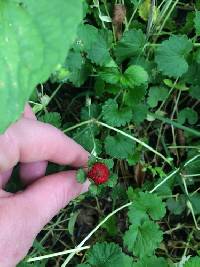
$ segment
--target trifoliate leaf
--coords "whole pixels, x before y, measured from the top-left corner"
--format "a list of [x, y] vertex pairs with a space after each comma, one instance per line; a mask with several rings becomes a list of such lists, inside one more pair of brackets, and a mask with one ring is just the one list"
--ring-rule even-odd
[[124, 126], [131, 121], [132, 117], [132, 112], [130, 108], [126, 107], [119, 108], [117, 103], [116, 100], [112, 99], [108, 99], [105, 103], [102, 108], [102, 113], [104, 121], [108, 124], [112, 126], [117, 127]]
[[168, 267], [168, 265], [165, 259], [163, 258], [158, 258], [155, 256], [151, 256], [153, 257], [145, 257], [142, 259], [141, 259], [135, 263], [134, 263], [132, 267]]
[[[166, 210], [165, 211], [165, 206], [163, 203], [161, 198], [154, 194], [151, 194], [147, 192], [139, 192], [139, 193], [133, 202], [133, 203], [129, 208], [128, 216], [131, 223], [135, 224], [136, 217], [135, 213], [137, 213], [141, 215], [137, 217], [140, 224], [140, 220], [147, 217], [146, 215], [150, 216], [150, 218], [154, 220], [158, 220], [164, 217]], [[142, 214], [143, 212], [144, 216]]]
[[200, 11], [196, 10], [195, 14], [194, 23], [196, 31], [196, 35], [200, 35]]
[[169, 91], [165, 88], [161, 87], [151, 87], [149, 91], [149, 93], [147, 101], [148, 105], [152, 108], [156, 107], [157, 106], [159, 101], [164, 101], [168, 95]]
[[188, 123], [192, 125], [196, 123], [198, 120], [198, 113], [194, 110], [191, 108], [186, 108], [182, 110], [181, 110], [178, 115], [178, 122], [182, 124], [186, 123], [187, 120], [188, 122]]
[[128, 67], [124, 73], [121, 79], [121, 83], [124, 88], [131, 87], [129, 88], [134, 88], [135, 86], [139, 86], [143, 84], [147, 83], [148, 79], [148, 74], [144, 69], [144, 68], [138, 65], [133, 65], [129, 67]]
[[107, 154], [112, 157], [119, 159], [125, 159], [129, 156], [128, 155], [133, 153], [134, 151], [135, 143], [127, 137], [126, 137], [121, 134], [116, 134], [118, 135], [112, 136], [108, 135], [105, 140], [105, 149]]
[[162, 44], [157, 48], [156, 53], [155, 60], [158, 66], [158, 69], [165, 75], [176, 78], [180, 77], [185, 73], [187, 72], [188, 68], [188, 64], [186, 60], [186, 58], [189, 53], [192, 49], [192, 42], [185, 35], [181, 36], [174, 36], [176, 35], [172, 36], [167, 40], [162, 42]]
[[100, 75], [100, 76], [102, 80], [108, 83], [113, 84], [118, 84], [120, 80], [121, 76], [121, 74], [118, 69], [119, 68], [106, 68], [98, 74]]
[[162, 240], [162, 236], [163, 236], [161, 229], [160, 231], [158, 225], [151, 221], [147, 220], [140, 225], [131, 225], [128, 231], [125, 233], [124, 238], [124, 245], [127, 246], [129, 251], [133, 253], [136, 256], [142, 258], [146, 256], [152, 256], [152, 255], [157, 247], [158, 249], [158, 247]]
[[48, 112], [50, 113], [45, 113], [45, 114], [39, 117], [39, 120], [43, 122], [48, 123], [58, 128], [62, 127], [61, 126], [61, 117], [59, 113], [55, 112]]
[[87, 262], [93, 266], [98, 267], [131, 267], [132, 265], [132, 261], [131, 257], [128, 256], [123, 253], [122, 250], [117, 244], [113, 243], [109, 243], [103, 242], [105, 243], [98, 243], [93, 246], [89, 251], [87, 257]]
[[83, 169], [79, 169], [77, 172], [76, 177], [77, 181], [82, 184], [86, 181], [86, 174], [84, 170]]
[[193, 257], [188, 260], [184, 265], [184, 267], [199, 267], [200, 265], [200, 257], [196, 257], [198, 256], [194, 257]]
[[115, 54], [118, 61], [121, 62], [124, 60], [133, 56], [140, 55], [143, 53], [143, 49], [145, 45], [146, 39], [145, 35], [144, 34], [141, 30], [137, 30], [133, 29], [132, 30], [125, 32], [123, 36], [119, 42], [118, 43], [115, 50]]
[[172, 214], [179, 215], [185, 210], [186, 206], [186, 199], [184, 195], [178, 195], [180, 196], [176, 199], [172, 198], [169, 198], [166, 202], [166, 204], [168, 208]]

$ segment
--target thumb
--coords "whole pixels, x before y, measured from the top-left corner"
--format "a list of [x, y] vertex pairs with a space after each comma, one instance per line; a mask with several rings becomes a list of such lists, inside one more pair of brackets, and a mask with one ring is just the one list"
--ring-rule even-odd
[[38, 180], [17, 196], [19, 201], [26, 204], [29, 208], [30, 213], [28, 217], [31, 222], [33, 223], [35, 232], [39, 232], [62, 208], [63, 208], [73, 199], [83, 193], [87, 191], [89, 186], [89, 181], [83, 184], [78, 183], [76, 180], [76, 171], [69, 171], [67, 172], [63, 172], [44, 177]]

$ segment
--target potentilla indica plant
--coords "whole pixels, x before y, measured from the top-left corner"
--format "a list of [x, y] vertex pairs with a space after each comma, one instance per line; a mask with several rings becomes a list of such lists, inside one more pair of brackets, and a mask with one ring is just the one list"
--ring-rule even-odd
[[[5, 0], [0, 3], [1, 18], [0, 35], [0, 62], [1, 66], [0, 79], [0, 113], [1, 117], [0, 132], [4, 132], [8, 126], [19, 118], [24, 109], [25, 103], [29, 101], [38, 119], [56, 126], [84, 147], [91, 155], [84, 169], [77, 170], [77, 181], [82, 184], [89, 178], [90, 184], [89, 192], [75, 200], [56, 217], [42, 232], [37, 238], [30, 253], [19, 266], [35, 266], [120, 267], [195, 267], [200, 266], [199, 224], [200, 206], [200, 128], [199, 114], [200, 96], [200, 1], [128, 0], [48, 0]], [[54, 171], [57, 167], [50, 165], [48, 172]]]

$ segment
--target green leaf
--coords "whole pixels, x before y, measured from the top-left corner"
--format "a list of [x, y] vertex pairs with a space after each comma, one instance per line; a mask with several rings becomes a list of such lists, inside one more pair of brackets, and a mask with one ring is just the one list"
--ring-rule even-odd
[[159, 101], [164, 101], [168, 95], [168, 93], [169, 93], [167, 89], [162, 87], [151, 87], [149, 91], [149, 93], [147, 101], [148, 105], [152, 108], [156, 107], [157, 106]]
[[129, 31], [126, 31], [121, 39], [118, 43], [115, 50], [115, 54], [118, 61], [121, 62], [124, 60], [133, 56], [140, 55], [143, 53], [144, 45], [145, 47], [146, 38], [144, 34], [141, 30], [137, 30], [133, 29]]
[[187, 120], [188, 122], [188, 123], [192, 125], [196, 123], [198, 120], [198, 113], [194, 110], [191, 108], [188, 107], [182, 110], [178, 113], [178, 122], [182, 124], [186, 123]]
[[112, 126], [117, 127], [124, 126], [131, 121], [132, 117], [132, 111], [127, 107], [123, 107], [119, 109], [118, 104], [115, 99], [108, 99], [105, 103], [102, 108], [102, 113], [104, 121], [108, 124]]
[[117, 244], [113, 243], [109, 243], [103, 242], [105, 243], [98, 243], [93, 246], [89, 251], [87, 257], [87, 262], [93, 266], [98, 267], [131, 267], [132, 265], [132, 259], [124, 254], [121, 249]]
[[136, 257], [142, 258], [146, 256], [152, 256], [152, 255], [157, 247], [158, 249], [158, 247], [162, 240], [162, 236], [163, 236], [161, 229], [160, 231], [158, 225], [151, 221], [146, 220], [148, 221], [144, 221], [141, 225], [131, 225], [129, 229], [125, 234], [124, 237], [124, 245], [127, 246], [129, 251], [133, 253], [133, 255], [138, 256]]
[[148, 111], [148, 109], [147, 105], [143, 104], [137, 104], [139, 105], [134, 105], [132, 109], [133, 111], [133, 119], [134, 123], [138, 126], [139, 125], [146, 119]]
[[55, 112], [48, 112], [50, 113], [45, 113], [45, 114], [39, 117], [39, 120], [43, 122], [51, 124], [56, 127], [59, 128], [61, 127], [61, 117], [59, 113]]
[[82, 184], [86, 181], [86, 174], [84, 170], [83, 169], [79, 169], [77, 172], [76, 177], [77, 181]]
[[135, 263], [134, 262], [133, 267], [168, 267], [168, 265], [165, 259], [163, 258], [159, 258], [155, 256], [151, 256], [153, 257], [145, 257], [142, 259], [141, 259]]
[[87, 264], [79, 264], [75, 267], [91, 267], [91, 265]]
[[140, 104], [143, 99], [144, 99], [146, 92], [147, 87], [148, 86], [144, 85], [143, 86], [131, 88], [132, 89], [128, 89], [124, 97], [124, 101], [126, 105], [130, 106], [131, 108], [136, 105]]
[[134, 151], [135, 144], [133, 141], [126, 137], [120, 134], [116, 134], [118, 135], [112, 136], [108, 135], [105, 140], [105, 147], [106, 153], [112, 157], [119, 159], [124, 159], [128, 158], [128, 155], [133, 153]]
[[[154, 220], [158, 220], [164, 217], [166, 210], [165, 211], [165, 206], [162, 201], [162, 199], [155, 194], [151, 194], [147, 192], [139, 192], [139, 193], [133, 202], [133, 203], [129, 208], [128, 217], [129, 215], [129, 221], [134, 224], [136, 224], [136, 219], [138, 224], [139, 223], [140, 223], [142, 219], [147, 218], [148, 218], [147, 215], [151, 217], [150, 218]], [[140, 216], [136, 216], [136, 214], [140, 214]]]
[[120, 81], [121, 75], [121, 74], [118, 69], [119, 68], [106, 68], [98, 74], [100, 75], [100, 76], [102, 80], [103, 80], [108, 83], [112, 84], [116, 84]]
[[5, 1], [1, 2], [0, 34], [0, 64], [1, 68], [0, 77], [0, 96], [1, 102], [0, 111], [1, 121], [0, 132], [2, 133], [10, 124], [18, 119], [24, 108], [24, 106], [36, 85], [45, 81], [49, 78], [50, 74], [55, 70], [58, 65], [63, 63], [71, 44], [75, 38], [77, 27], [82, 18], [82, 1], [76, 0], [75, 1], [55, 0], [50, 1], [46, 0], [37, 1], [31, 0], [22, 0], [17, 3], [12, 1]]
[[195, 14], [194, 23], [196, 31], [196, 35], [200, 35], [200, 11], [196, 10]]
[[140, 86], [141, 85], [147, 83], [148, 79], [148, 74], [144, 69], [144, 68], [138, 65], [133, 65], [129, 67], [128, 67], [124, 73], [121, 79], [122, 86], [125, 88], [130, 87]]
[[169, 198], [166, 202], [166, 204], [171, 213], [175, 215], [179, 215], [185, 210], [186, 206], [186, 199], [184, 195], [180, 195], [177, 199], [171, 198]]
[[162, 43], [156, 50], [155, 60], [158, 66], [158, 69], [165, 75], [176, 78], [180, 77], [185, 73], [187, 72], [188, 68], [188, 64], [186, 60], [186, 58], [189, 53], [192, 49], [192, 42], [185, 35], [179, 36], [174, 36], [176, 35], [172, 36], [167, 40], [162, 42]]
[[200, 86], [196, 85], [197, 86], [193, 86], [191, 87], [189, 92], [190, 96], [191, 96], [196, 99], [200, 100]]
[[194, 257], [193, 257], [188, 260], [184, 265], [184, 267], [199, 267], [200, 265], [200, 257], [196, 257], [198, 256]]

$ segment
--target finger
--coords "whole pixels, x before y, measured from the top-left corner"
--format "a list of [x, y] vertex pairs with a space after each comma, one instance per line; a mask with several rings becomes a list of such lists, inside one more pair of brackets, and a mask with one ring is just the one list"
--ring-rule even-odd
[[41, 162], [27, 163], [21, 163], [20, 166], [20, 177], [22, 182], [26, 185], [33, 183], [35, 180], [40, 178], [44, 176], [45, 176], [46, 170], [48, 163], [47, 161], [39, 161]]
[[29, 104], [26, 104], [23, 115], [24, 118], [32, 119], [36, 120], [36, 117], [33, 111], [32, 110], [32, 109]]
[[7, 170], [11, 168], [16, 165], [18, 161], [25, 163], [40, 161], [50, 161], [59, 164], [64, 165], [68, 165], [76, 167], [82, 166], [86, 166], [88, 159], [88, 153], [79, 145], [60, 131], [54, 127], [48, 124], [23, 118], [8, 129], [4, 135], [0, 136], [0, 145], [1, 149], [0, 154], [0, 172]]
[[28, 212], [29, 212], [28, 217], [31, 222], [35, 225], [35, 231], [38, 232], [63, 208], [73, 199], [83, 193], [87, 191], [89, 186], [89, 180], [85, 184], [81, 184], [77, 182], [75, 177], [77, 173], [74, 171], [67, 172], [63, 172], [45, 177], [38, 180], [30, 186], [23, 192], [16, 195], [18, 202], [21, 202], [22, 208], [25, 202], [27, 207], [29, 207]]
[[[48, 165], [47, 161], [43, 161], [39, 162], [29, 163], [24, 163], [20, 164], [20, 177], [22, 182], [26, 185], [30, 184], [37, 179], [42, 177], [45, 175], [47, 166]], [[24, 118], [33, 119], [33, 120], [37, 120], [37, 119], [29, 104], [26, 104], [25, 109], [23, 115]]]

